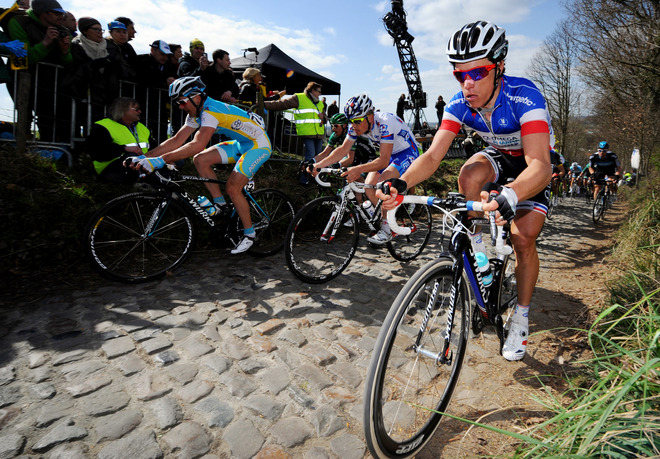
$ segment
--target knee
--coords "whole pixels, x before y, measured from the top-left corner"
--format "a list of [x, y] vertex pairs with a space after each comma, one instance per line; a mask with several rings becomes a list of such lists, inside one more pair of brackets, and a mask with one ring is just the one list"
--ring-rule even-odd
[[459, 190], [462, 192], [480, 192], [485, 183], [494, 180], [492, 173], [489, 169], [489, 167], [482, 163], [478, 162], [476, 162], [469, 164], [465, 164], [461, 169], [458, 179]]
[[519, 233], [514, 235], [511, 235], [512, 243], [515, 252], [516, 258], [520, 260], [527, 259], [536, 255], [536, 238], [524, 233]]
[[205, 165], [203, 160], [203, 156], [202, 153], [199, 153], [193, 156], [193, 163], [196, 168], [202, 167]]

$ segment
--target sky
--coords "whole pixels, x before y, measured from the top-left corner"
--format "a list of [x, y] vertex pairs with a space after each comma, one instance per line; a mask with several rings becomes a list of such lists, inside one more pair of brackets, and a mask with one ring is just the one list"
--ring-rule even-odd
[[[118, 0], [99, 2], [84, 0], [59, 0], [63, 8], [72, 12], [77, 17], [92, 16], [105, 25], [117, 16], [126, 16], [134, 20], [137, 35], [131, 43], [139, 54], [148, 52], [150, 43], [157, 39], [181, 44], [186, 51], [192, 38], [199, 38], [204, 42], [208, 53], [218, 48], [227, 50], [231, 57], [243, 57], [243, 49], [254, 47], [260, 48], [273, 43], [303, 65], [341, 84], [341, 95], [326, 94], [328, 104], [337, 99], [340, 107], [353, 95], [366, 92], [381, 111], [394, 113], [399, 95], [408, 93], [396, 48], [381, 19], [391, 8], [391, 0], [252, 0], [248, 3], [220, 0]], [[530, 61], [548, 35], [552, 34], [563, 15], [558, 0], [473, 0], [469, 1], [445, 0], [404, 0], [403, 5], [407, 13], [408, 30], [415, 38], [412, 45], [419, 69], [422, 88], [427, 93], [428, 107], [425, 111], [427, 120], [432, 124], [437, 121], [434, 106], [439, 94], [448, 102], [460, 88], [453, 76], [444, 51], [449, 37], [464, 24], [478, 20], [488, 20], [505, 29], [510, 43], [506, 66], [506, 73], [524, 77]], [[12, 102], [4, 88], [0, 88], [0, 120], [12, 120]]]

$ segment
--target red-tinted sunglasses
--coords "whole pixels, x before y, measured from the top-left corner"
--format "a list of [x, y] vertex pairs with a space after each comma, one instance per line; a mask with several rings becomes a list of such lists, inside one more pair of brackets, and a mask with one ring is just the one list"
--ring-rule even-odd
[[453, 71], [453, 74], [460, 84], [464, 83], [467, 77], [468, 77], [474, 81], [478, 81], [486, 77], [492, 69], [493, 70], [496, 66], [496, 64], [492, 64], [484, 66], [477, 67], [470, 69], [466, 71], [456, 70]]

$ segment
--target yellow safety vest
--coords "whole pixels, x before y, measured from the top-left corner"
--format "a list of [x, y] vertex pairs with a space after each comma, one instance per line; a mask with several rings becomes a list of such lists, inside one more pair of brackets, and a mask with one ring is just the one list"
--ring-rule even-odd
[[[110, 134], [114, 143], [123, 146], [139, 146], [143, 153], [147, 153], [149, 149], [149, 140], [150, 132], [146, 126], [138, 122], [136, 125], [137, 139], [126, 125], [107, 118], [96, 122], [96, 124], [100, 125], [106, 128]], [[93, 160], [93, 165], [98, 175], [111, 163], [119, 159], [119, 157], [108, 161], [101, 162]]]
[[321, 121], [321, 111], [322, 101], [320, 101], [315, 104], [313, 102], [305, 93], [297, 93], [296, 95], [298, 99], [298, 108], [294, 112], [294, 122], [296, 126], [297, 134], [302, 136], [323, 135], [325, 131]]

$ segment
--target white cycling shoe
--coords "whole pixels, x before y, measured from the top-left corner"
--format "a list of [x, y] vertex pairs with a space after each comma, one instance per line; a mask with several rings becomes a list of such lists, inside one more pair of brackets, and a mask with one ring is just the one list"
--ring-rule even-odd
[[244, 236], [242, 240], [240, 242], [235, 248], [231, 250], [231, 254], [240, 254], [245, 252], [249, 250], [253, 244], [255, 239], [247, 236]]
[[380, 229], [376, 234], [367, 238], [368, 242], [378, 245], [383, 245], [390, 241], [392, 239], [392, 235], [391, 232], [388, 232], [382, 229]]
[[513, 361], [521, 360], [525, 356], [528, 339], [528, 326], [520, 324], [513, 320], [511, 320], [509, 326], [509, 333], [502, 349], [502, 355], [506, 360]]

